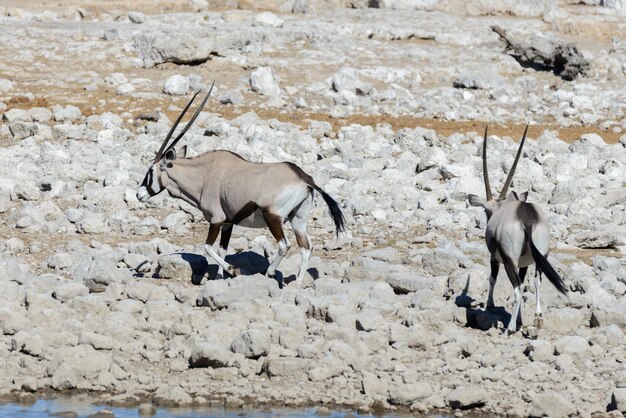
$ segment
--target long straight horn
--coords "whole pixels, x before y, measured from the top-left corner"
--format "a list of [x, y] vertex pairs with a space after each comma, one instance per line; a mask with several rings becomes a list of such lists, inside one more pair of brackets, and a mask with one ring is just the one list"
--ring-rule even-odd
[[157, 153], [154, 159], [154, 163], [158, 162], [161, 158], [167, 146], [168, 141], [172, 136], [175, 130], [196, 97], [199, 93], [198, 90], [193, 96], [176, 120], [172, 127], [168, 133], [161, 147]]
[[520, 142], [520, 146], [519, 147], [513, 164], [507, 177], [506, 181], [500, 194], [498, 199], [502, 199], [506, 197], [506, 194], [511, 182], [518, 162], [520, 157], [525, 140], [529, 124], [527, 123], [523, 136]]
[[177, 143], [185, 134], [192, 125], [197, 118], [204, 107], [210, 96], [214, 86], [215, 82], [214, 80], [206, 96], [201, 103], [196, 111], [193, 116], [183, 129], [179, 135], [178, 135], [167, 149], [168, 150], [173, 148]]
[[491, 191], [489, 179], [488, 175], [487, 158], [487, 136], [488, 128], [486, 125], [485, 130], [483, 144], [482, 158], [483, 160], [483, 174], [486, 193], [486, 197], [487, 201], [491, 201], [493, 197]]

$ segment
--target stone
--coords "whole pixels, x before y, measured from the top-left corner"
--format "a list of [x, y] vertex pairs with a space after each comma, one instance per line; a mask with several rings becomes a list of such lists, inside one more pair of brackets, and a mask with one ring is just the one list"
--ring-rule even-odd
[[257, 92], [262, 95], [266, 95], [271, 96], [280, 94], [280, 89], [277, 78], [271, 68], [267, 67], [259, 67], [250, 74], [250, 84], [252, 91]]
[[590, 353], [590, 349], [588, 341], [584, 338], [579, 336], [565, 336], [556, 341], [555, 346], [555, 352], [559, 355], [563, 354], [567, 354], [573, 357], [578, 359], [583, 360], [588, 357]]
[[94, 293], [104, 292], [107, 286], [112, 283], [123, 283], [127, 281], [129, 276], [129, 270], [119, 269], [116, 264], [111, 261], [104, 259], [98, 259], [96, 260], [87, 260], [82, 262], [76, 267], [72, 273], [72, 280], [83, 282], [90, 292], [96, 292]]
[[114, 341], [111, 337], [92, 332], [84, 332], [80, 334], [79, 340], [79, 344], [91, 345], [94, 349], [99, 350], [112, 350], [116, 345]]
[[305, 359], [293, 357], [281, 357], [277, 358], [267, 358], [264, 363], [263, 367], [269, 377], [295, 378], [299, 378], [307, 373], [309, 368], [309, 361]]
[[494, 87], [503, 83], [502, 79], [496, 74], [490, 73], [463, 73], [453, 80], [453, 87], [457, 88], [476, 89], [486, 89]]
[[554, 357], [555, 349], [553, 344], [547, 341], [538, 339], [539, 340], [529, 341], [528, 356], [534, 361], [542, 361], [544, 362], [552, 360]]
[[163, 91], [165, 93], [171, 95], [181, 96], [186, 94], [189, 89], [189, 80], [187, 77], [177, 74], [170, 77], [165, 81]]
[[12, 123], [20, 121], [24, 122], [28, 121], [28, 114], [26, 110], [14, 108], [3, 113], [3, 117], [2, 118], [5, 122]]
[[244, 98], [242, 94], [239, 90], [235, 89], [230, 89], [232, 90], [227, 90], [222, 93], [219, 98], [220, 103], [225, 104], [239, 105], [243, 103]]
[[85, 296], [89, 294], [89, 288], [80, 282], [67, 282], [69, 283], [64, 283], [56, 287], [52, 293], [52, 297], [64, 303], [68, 302], [74, 299], [79, 296]]
[[197, 276], [201, 277], [205, 274], [208, 268], [208, 263], [205, 257], [199, 255], [187, 253], [178, 253], [174, 254], [161, 255], [158, 259], [158, 266], [156, 270], [156, 274], [160, 278], [166, 279], [179, 278], [187, 280]]
[[254, 26], [262, 26], [276, 28], [280, 28], [284, 25], [284, 21], [271, 12], [263, 12], [254, 17]]
[[590, 323], [592, 327], [600, 327], [614, 324], [620, 327], [622, 331], [626, 332], [626, 303], [622, 303], [621, 305], [617, 305], [605, 304], [592, 307], [592, 313]]
[[530, 416], [535, 417], [547, 417], [564, 418], [576, 414], [576, 408], [568, 398], [563, 394], [552, 391], [548, 391], [539, 395], [533, 400]]
[[79, 108], [71, 105], [67, 105], [67, 106], [63, 108], [61, 107], [55, 108], [53, 112], [54, 120], [58, 122], [73, 122], [77, 120], [81, 116], [81, 112]]
[[419, 275], [414, 273], [397, 273], [387, 277], [386, 281], [393, 289], [396, 293], [403, 294], [417, 291], [423, 289], [430, 289], [433, 284], [433, 279], [428, 277]]
[[0, 281], [6, 280], [15, 282], [22, 285], [25, 281], [31, 277], [27, 269], [24, 265], [20, 263], [18, 258], [6, 258], [4, 259], [0, 259]]
[[488, 397], [484, 389], [473, 387], [459, 387], [450, 392], [446, 397], [446, 404], [451, 408], [465, 410], [484, 406], [487, 402]]
[[2, 306], [0, 309], [0, 332], [4, 335], [12, 335], [20, 331], [28, 328], [29, 322], [28, 318], [25, 316], [26, 312], [21, 312], [21, 309], [16, 309], [6, 306]]
[[372, 309], [365, 309], [357, 314], [356, 319], [356, 329], [363, 331], [372, 331], [383, 328], [385, 324], [384, 318], [378, 310]]
[[218, 344], [206, 343], [197, 343], [192, 347], [191, 354], [189, 361], [190, 367], [208, 367], [212, 368], [227, 367], [232, 355], [226, 348]]
[[76, 388], [78, 384], [78, 378], [72, 367], [67, 364], [68, 363], [63, 362], [53, 373], [51, 379], [51, 387], [57, 390], [66, 390]]
[[415, 402], [427, 398], [433, 394], [433, 390], [430, 384], [426, 382], [419, 382], [417, 383], [412, 383], [392, 384], [389, 388], [389, 403], [397, 405], [410, 405]]
[[544, 314], [544, 328], [553, 332], [564, 335], [571, 335], [576, 330], [583, 325], [585, 321], [589, 318], [583, 311], [579, 309], [570, 308], [553, 309], [548, 311]]
[[179, 386], [162, 386], [155, 392], [153, 400], [156, 405], [166, 407], [183, 406], [192, 404], [193, 399], [184, 389]]
[[144, 23], [145, 19], [145, 15], [143, 13], [139, 12], [131, 12], [127, 14], [129, 19], [132, 23], [139, 24]]
[[34, 123], [28, 122], [14, 122], [9, 125], [9, 129], [11, 134], [15, 140], [21, 140], [32, 136], [38, 134], [38, 127]]
[[231, 351], [241, 354], [247, 358], [258, 358], [267, 354], [270, 344], [270, 335], [268, 331], [259, 329], [249, 329], [234, 338], [231, 344]]
[[385, 396], [386, 398], [389, 392], [387, 380], [379, 378], [376, 374], [369, 372], [364, 372], [362, 378], [361, 382], [362, 386], [362, 390], [364, 394], [370, 397]]
[[245, 37], [250, 35], [246, 33], [236, 33], [218, 32], [211, 35], [189, 31], [181, 31], [177, 28], [171, 28], [164, 27], [157, 30], [142, 31], [133, 37], [133, 45], [138, 52], [145, 67], [149, 68], [165, 62], [171, 62], [177, 64], [200, 64], [209, 60], [213, 54], [221, 55], [231, 48], [235, 47], [245, 41]]
[[333, 89], [336, 93], [347, 92], [353, 93], [357, 95], [364, 96], [368, 95], [372, 93], [372, 87], [371, 85], [360, 80], [355, 69], [348, 67], [342, 67], [338, 72], [334, 74], [330, 81]]

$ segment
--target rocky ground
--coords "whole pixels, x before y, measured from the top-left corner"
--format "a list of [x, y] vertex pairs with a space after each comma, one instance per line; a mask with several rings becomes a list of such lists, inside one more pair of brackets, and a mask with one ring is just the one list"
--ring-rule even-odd
[[[105, 402], [128, 405], [148, 401], [161, 405], [260, 404], [343, 406], [363, 412], [398, 409], [418, 413], [469, 409], [482, 414], [556, 416], [626, 413], [626, 121], [626, 31], [624, 2], [494, 2], [383, 1], [379, 2], [304, 1], [218, 2], [210, 10], [206, 2], [8, 1], [0, 4], [0, 158], [0, 395], [27, 401], [48, 391], [88, 391]], [[290, 284], [300, 257], [293, 248], [280, 267], [281, 281], [265, 278], [266, 258], [278, 248], [267, 231], [236, 228], [228, 259], [242, 270], [242, 277], [214, 280], [216, 266], [202, 252], [208, 226], [198, 211], [166, 195], [139, 203], [134, 193], [164, 136], [192, 92], [217, 80], [213, 98], [183, 141], [194, 155], [217, 149], [230, 149], [253, 161], [291, 161], [297, 163], [343, 206], [349, 231], [338, 239], [320, 198], [309, 223], [315, 249], [304, 285]], [[511, 166], [525, 122], [530, 122], [529, 138], [512, 187], [542, 207], [552, 227], [551, 262], [563, 276], [570, 293], [561, 297], [548, 282], [542, 285], [545, 314], [543, 329], [533, 328], [534, 289], [524, 287], [523, 329], [509, 337], [500, 335], [512, 306], [512, 288], [503, 271], [496, 288], [496, 310], [484, 311], [490, 259], [484, 242], [485, 213], [467, 203], [467, 193], [484, 194], [480, 153], [484, 125], [491, 126], [489, 163], [492, 185], [499, 190]], [[507, 53], [490, 26], [496, 24], [524, 39], [557, 39], [574, 42], [591, 65], [586, 74], [567, 82], [552, 73], [523, 67]]]

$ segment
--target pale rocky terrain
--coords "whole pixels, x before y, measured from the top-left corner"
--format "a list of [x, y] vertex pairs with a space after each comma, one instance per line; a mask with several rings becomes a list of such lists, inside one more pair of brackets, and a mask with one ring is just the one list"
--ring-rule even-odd
[[[383, 410], [422, 414], [451, 412], [521, 416], [620, 415], [626, 411], [626, 4], [622, 1], [312, 1], [208, 2], [34, 1], [9, 0], [0, 4], [0, 278], [0, 396], [27, 402], [47, 393], [89, 392], [95, 399], [113, 404], [202, 405], [317, 405], [369, 412]], [[163, 194], [144, 204], [137, 201], [136, 190], [173, 120], [195, 91], [216, 80], [213, 97], [181, 143], [189, 146], [191, 156], [224, 148], [256, 162], [293, 161], [339, 202], [347, 219], [347, 233], [336, 239], [325, 205], [319, 198], [309, 223], [315, 249], [304, 285], [291, 283], [300, 259], [294, 247], [281, 265], [279, 282], [262, 275], [277, 247], [268, 231], [235, 228], [228, 259], [243, 272], [234, 279], [215, 278], [216, 265], [203, 254], [207, 225], [198, 210]], [[569, 295], [559, 295], [549, 283], [543, 282], [544, 328], [533, 328], [534, 290], [530, 281], [524, 289], [523, 329], [508, 337], [501, 335], [512, 307], [512, 286], [502, 270], [495, 293], [497, 309], [485, 312], [490, 259], [484, 242], [485, 214], [467, 203], [468, 192], [483, 196], [481, 151], [483, 127], [490, 125], [489, 165], [492, 184], [499, 191], [513, 160], [525, 123], [530, 122], [529, 136], [512, 187], [543, 208], [552, 230], [550, 261], [564, 278]], [[558, 39], [575, 43], [590, 64], [587, 74], [570, 81], [523, 66], [506, 53], [490, 25], [498, 25], [524, 39]]]

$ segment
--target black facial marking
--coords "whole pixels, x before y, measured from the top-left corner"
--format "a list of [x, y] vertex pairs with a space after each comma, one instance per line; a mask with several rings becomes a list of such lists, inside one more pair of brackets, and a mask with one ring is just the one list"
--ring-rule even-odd
[[159, 193], [157, 193], [152, 187], [153, 181], [153, 169], [154, 168], [150, 167], [144, 178], [143, 182], [142, 182], [141, 186], [145, 187], [148, 192], [150, 196], [154, 196]]

